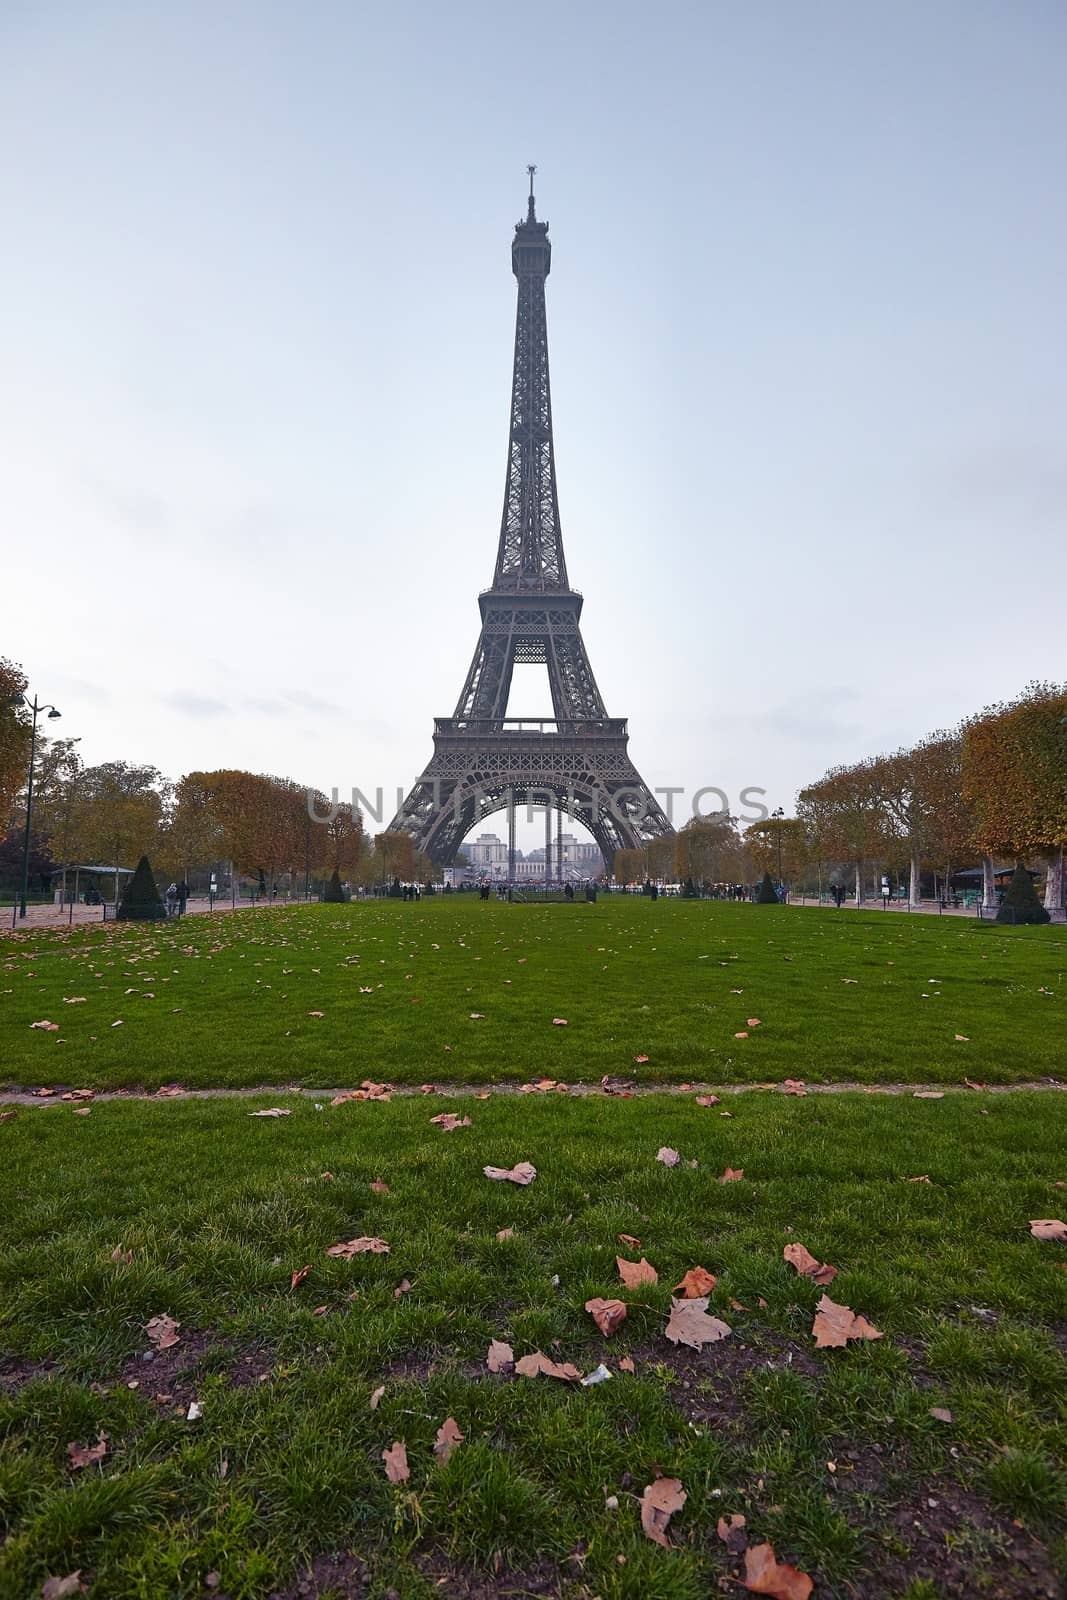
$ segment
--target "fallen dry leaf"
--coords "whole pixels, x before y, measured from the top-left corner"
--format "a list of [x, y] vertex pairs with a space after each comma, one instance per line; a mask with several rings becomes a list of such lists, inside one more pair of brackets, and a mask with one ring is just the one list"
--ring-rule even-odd
[[929, 1408], [929, 1413], [934, 1419], [944, 1423], [949, 1424], [953, 1422], [953, 1413], [949, 1409], [937, 1406]]
[[672, 1515], [684, 1507], [688, 1497], [678, 1478], [660, 1477], [645, 1488], [641, 1501], [641, 1525], [647, 1537], [665, 1548], [669, 1548], [666, 1533]]
[[110, 1255], [110, 1260], [114, 1263], [124, 1265], [131, 1265], [134, 1259], [134, 1251], [125, 1248], [120, 1244], [113, 1249]]
[[469, 1116], [460, 1117], [454, 1113], [448, 1112], [436, 1115], [430, 1119], [431, 1125], [437, 1125], [447, 1132], [455, 1131], [459, 1128], [472, 1126], [472, 1122]]
[[108, 1452], [108, 1436], [101, 1431], [98, 1435], [97, 1442], [89, 1446], [82, 1446], [75, 1442], [68, 1443], [67, 1449], [72, 1469], [78, 1470], [95, 1463], [101, 1462]]
[[567, 1381], [580, 1381], [581, 1373], [570, 1363], [557, 1364], [538, 1350], [522, 1358], [515, 1363], [515, 1371], [517, 1375], [528, 1377], [543, 1375]]
[[680, 1293], [683, 1298], [692, 1299], [708, 1295], [714, 1290], [718, 1279], [700, 1265], [688, 1270], [674, 1289], [675, 1294]]
[[672, 1297], [672, 1310], [664, 1331], [665, 1337], [677, 1344], [684, 1344], [698, 1350], [706, 1343], [716, 1342], [728, 1336], [731, 1332], [729, 1325], [716, 1317], [707, 1315], [708, 1301], [706, 1295], [690, 1299], [680, 1299]]
[[744, 1169], [732, 1169], [727, 1167], [719, 1179], [719, 1183], [724, 1183], [741, 1180], [744, 1175]]
[[784, 1094], [799, 1097], [805, 1097], [808, 1092], [805, 1086], [804, 1080], [785, 1079], [782, 1086]]
[[552, 1018], [552, 1026], [568, 1026], [568, 1020], [563, 1018]]
[[375, 1410], [378, 1406], [385, 1393], [385, 1385], [380, 1385], [372, 1392], [369, 1403], [370, 1409]]
[[66, 1600], [66, 1597], [87, 1592], [88, 1585], [81, 1583], [81, 1568], [63, 1577], [52, 1576], [45, 1579], [41, 1591], [41, 1600]]
[[376, 1179], [370, 1183], [369, 1188], [372, 1193], [380, 1195], [388, 1194], [390, 1191], [389, 1187], [382, 1179]]
[[320, 1010], [313, 1010], [308, 1012], [308, 1016], [313, 1018], [320, 1019], [324, 1017], [325, 1013]]
[[620, 1359], [618, 1363], [619, 1369], [632, 1374], [636, 1372], [635, 1365], [631, 1357], [627, 1356]]
[[395, 1485], [408, 1481], [410, 1474], [407, 1460], [406, 1445], [405, 1441], [401, 1440], [382, 1450], [381, 1454], [388, 1480]]
[[400, 1300], [404, 1294], [410, 1292], [412, 1286], [410, 1282], [407, 1278], [403, 1278], [394, 1290], [393, 1293], [394, 1300]]
[[602, 1334], [607, 1337], [612, 1335], [625, 1319], [627, 1312], [626, 1304], [622, 1300], [593, 1297], [585, 1303], [585, 1310], [590, 1313]]
[[160, 1314], [150, 1320], [144, 1328], [151, 1343], [160, 1351], [171, 1347], [179, 1342], [178, 1328], [182, 1325], [166, 1314]]
[[928, 1100], [938, 1100], [945, 1097], [942, 1091], [914, 1091], [912, 1097]]
[[646, 1283], [654, 1284], [658, 1282], [658, 1272], [643, 1256], [639, 1262], [632, 1262], [618, 1256], [616, 1258], [617, 1267], [621, 1281], [627, 1288], [634, 1288]]
[[849, 1307], [835, 1303], [824, 1294], [819, 1301], [812, 1329], [817, 1348], [844, 1347], [849, 1340], [878, 1340], [884, 1335], [862, 1316], [854, 1313]]
[[744, 1040], [749, 1037], [749, 1033], [743, 1030], [741, 1031], [735, 1032], [734, 1037], [738, 1040]]
[[932, 1181], [928, 1175], [924, 1174], [905, 1179], [905, 1181], [912, 1183], [920, 1183], [931, 1184]]
[[381, 1254], [390, 1252], [390, 1246], [383, 1239], [372, 1237], [360, 1237], [346, 1242], [340, 1243], [328, 1248], [326, 1252], [327, 1256], [348, 1259], [358, 1254], [369, 1253]]
[[70, 1004], [75, 1004], [86, 1003], [88, 997], [80, 996], [76, 996], [72, 997], [63, 997], [63, 1003]]
[[786, 1245], [783, 1250], [783, 1258], [802, 1276], [809, 1278], [812, 1282], [821, 1287], [829, 1285], [837, 1275], [839, 1270], [827, 1263], [820, 1264], [801, 1243], [797, 1242]]
[[718, 1518], [717, 1533], [719, 1538], [728, 1548], [732, 1554], [740, 1554], [745, 1548], [747, 1541], [745, 1531], [747, 1524], [745, 1516], [741, 1514], [732, 1514]]
[[657, 1153], [656, 1160], [668, 1167], [674, 1167], [680, 1164], [681, 1158], [680, 1153], [676, 1150], [670, 1147], [661, 1147]]
[[501, 1242], [514, 1237], [514, 1229], [510, 1227], [506, 1227], [497, 1231], [496, 1235], [496, 1239]]
[[483, 1168], [484, 1174], [491, 1179], [502, 1181], [509, 1181], [521, 1186], [526, 1186], [533, 1182], [537, 1175], [536, 1169], [530, 1162], [520, 1162], [514, 1167], [509, 1169], [493, 1166], [487, 1166]]
[[310, 1273], [312, 1269], [311, 1264], [307, 1264], [300, 1269], [294, 1270], [291, 1275], [291, 1290], [295, 1289], [298, 1285], [304, 1281]]
[[464, 1442], [465, 1436], [459, 1428], [454, 1418], [448, 1417], [437, 1431], [434, 1446], [434, 1454], [442, 1465], [446, 1463], [457, 1446]]
[[42, 1020], [31, 1023], [29, 1028], [44, 1031], [59, 1031], [59, 1025], [47, 1019]]
[[713, 1094], [697, 1095], [694, 1102], [698, 1107], [710, 1107], [721, 1103], [721, 1098]]
[[259, 1110], [247, 1115], [256, 1118], [275, 1118], [286, 1117], [291, 1114], [291, 1109], [273, 1107], [266, 1109]]
[[618, 1233], [617, 1239], [628, 1246], [638, 1250], [641, 1249], [641, 1241], [638, 1237], [623, 1233]]
[[513, 1348], [505, 1342], [493, 1339], [490, 1343], [486, 1359], [487, 1368], [492, 1373], [499, 1373], [507, 1371], [514, 1366], [515, 1359]]
[[761, 1019], [754, 1017], [747, 1018], [747, 1028], [755, 1028], [761, 1026]]
[[1063, 1242], [1067, 1241], [1067, 1223], [1058, 1219], [1030, 1219], [1030, 1231], [1032, 1236], [1042, 1241]]
[[954, 1036], [955, 1042], [969, 1042], [969, 1036], [965, 1036], [957, 1032]]
[[647, 1054], [639, 1054], [633, 1057], [635, 1064], [647, 1064], [650, 1058]]
[[814, 1586], [811, 1578], [790, 1565], [778, 1562], [773, 1547], [768, 1543], [751, 1547], [746, 1551], [744, 1584], [749, 1591], [773, 1597], [773, 1600], [808, 1600]]
[[979, 1092], [985, 1090], [986, 1086], [985, 1082], [979, 1082], [972, 1080], [966, 1076], [963, 1081], [966, 1087]]

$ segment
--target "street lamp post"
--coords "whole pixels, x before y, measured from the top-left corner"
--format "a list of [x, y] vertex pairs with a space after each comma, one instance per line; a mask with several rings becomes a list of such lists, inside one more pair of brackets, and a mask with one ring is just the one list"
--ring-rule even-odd
[[772, 816], [776, 822], [777, 842], [777, 872], [779, 887], [783, 887], [782, 870], [782, 843], [781, 830], [784, 811], [781, 806], [772, 812]]
[[29, 865], [32, 814], [33, 784], [35, 763], [37, 719], [40, 713], [47, 711], [49, 720], [59, 719], [61, 714], [54, 706], [39, 703], [36, 697], [31, 701], [24, 695], [18, 695], [11, 698], [10, 704], [14, 706], [25, 704], [32, 712], [31, 748], [28, 774], [22, 880], [19, 915], [20, 919], [25, 918], [27, 913]]

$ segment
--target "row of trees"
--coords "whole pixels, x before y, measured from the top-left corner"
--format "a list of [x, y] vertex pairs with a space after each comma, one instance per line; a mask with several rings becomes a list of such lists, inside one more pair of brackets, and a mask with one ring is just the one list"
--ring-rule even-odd
[[[950, 731], [937, 731], [910, 748], [834, 768], [799, 793], [796, 817], [782, 822], [783, 876], [795, 880], [816, 866], [852, 876], [857, 900], [862, 898], [865, 874], [891, 869], [907, 872], [910, 903], [919, 904], [923, 873], [936, 873], [946, 881], [960, 868], [982, 865], [984, 903], [994, 905], [996, 864], [1032, 861], [1045, 869], [1047, 909], [1063, 906], [1063, 860], [1067, 839], [1067, 691], [1060, 685], [1034, 682], [1012, 701], [991, 706]], [[776, 844], [773, 821], [748, 829], [745, 837], [767, 867]]]

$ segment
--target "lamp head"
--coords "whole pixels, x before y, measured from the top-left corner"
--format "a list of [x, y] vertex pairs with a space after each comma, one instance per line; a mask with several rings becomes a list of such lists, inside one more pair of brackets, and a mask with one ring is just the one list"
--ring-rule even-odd
[[48, 714], [49, 720], [59, 719], [61, 717], [61, 713], [56, 708], [52, 707]]

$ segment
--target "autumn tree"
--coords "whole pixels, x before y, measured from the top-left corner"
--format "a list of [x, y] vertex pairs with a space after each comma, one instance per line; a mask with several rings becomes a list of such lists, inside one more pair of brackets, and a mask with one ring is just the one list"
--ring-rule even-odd
[[30, 753], [31, 727], [22, 699], [27, 689], [27, 679], [20, 666], [0, 656], [0, 835], [12, 820], [17, 797], [25, 784]]
[[349, 879], [355, 876], [366, 845], [362, 813], [349, 803], [342, 803], [330, 808], [331, 814], [330, 819], [322, 828], [326, 846], [327, 862], [342, 878]]
[[924, 864], [940, 866], [947, 882], [954, 864], [958, 865], [972, 847], [973, 818], [962, 791], [962, 738], [957, 732], [933, 732], [915, 746], [876, 759], [869, 764], [873, 786], [886, 821], [889, 846], [895, 841], [909, 865], [909, 905], [921, 904], [921, 874]]
[[889, 840], [889, 831], [879, 795], [873, 761], [868, 760], [854, 765], [831, 768], [819, 782], [803, 789], [798, 797], [798, 814], [813, 837], [817, 837], [825, 859], [846, 863], [855, 871], [855, 903], [861, 906], [863, 898], [863, 871], [866, 864], [884, 856]]
[[748, 874], [748, 858], [737, 830], [736, 819], [724, 813], [692, 817], [676, 835], [674, 840], [676, 871], [679, 882], [692, 880], [694, 884], [733, 883], [746, 881]]
[[415, 854], [414, 841], [411, 835], [402, 831], [386, 831], [375, 836], [375, 860], [378, 868], [376, 876], [382, 883], [395, 881], [412, 882], [415, 875]]
[[613, 873], [616, 883], [626, 887], [642, 881], [645, 874], [645, 858], [643, 850], [623, 848], [615, 852], [613, 863]]
[[116, 868], [115, 899], [119, 899], [119, 868], [126, 862], [149, 854], [158, 843], [168, 788], [160, 772], [152, 766], [112, 761], [83, 769], [80, 780], [81, 807], [80, 841], [83, 851], [97, 862]]
[[750, 824], [744, 831], [744, 842], [755, 872], [779, 874], [779, 860], [782, 880], [791, 883], [803, 877], [811, 861], [808, 830], [802, 818], [780, 818], [768, 817]]
[[654, 882], [674, 881], [676, 866], [675, 837], [672, 833], [649, 841], [645, 848], [645, 866], [646, 876]]
[[192, 772], [182, 777], [175, 787], [172, 806], [161, 840], [160, 854], [169, 871], [188, 881], [191, 866], [204, 866], [229, 858], [222, 821], [217, 810], [215, 793], [210, 782], [211, 775], [200, 772]]
[[1029, 854], [1040, 854], [1048, 860], [1045, 905], [1050, 910], [1063, 906], [1063, 859], [1067, 838], [1067, 687], [1035, 681], [1013, 701], [989, 707], [963, 726], [962, 781], [964, 796], [974, 814], [974, 840], [986, 858], [998, 855], [1018, 860]]

